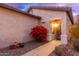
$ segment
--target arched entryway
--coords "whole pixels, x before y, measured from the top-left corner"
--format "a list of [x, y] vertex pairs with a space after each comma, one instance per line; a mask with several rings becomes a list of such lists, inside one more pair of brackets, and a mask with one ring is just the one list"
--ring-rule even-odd
[[52, 18], [50, 21], [51, 32], [52, 32], [54, 38], [58, 40], [62, 39], [61, 38], [61, 19], [57, 18]]

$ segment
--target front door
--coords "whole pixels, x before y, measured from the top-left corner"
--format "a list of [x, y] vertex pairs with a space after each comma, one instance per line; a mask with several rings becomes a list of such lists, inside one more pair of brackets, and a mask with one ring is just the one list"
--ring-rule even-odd
[[60, 40], [61, 34], [61, 19], [57, 18], [50, 20], [50, 23], [51, 31], [53, 35], [54, 39]]

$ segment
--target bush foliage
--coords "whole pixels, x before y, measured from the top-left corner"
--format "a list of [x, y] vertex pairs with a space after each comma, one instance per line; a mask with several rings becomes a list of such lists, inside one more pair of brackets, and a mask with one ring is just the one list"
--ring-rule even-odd
[[74, 48], [79, 51], [79, 20], [77, 23], [72, 26], [71, 26], [70, 30], [72, 41]]
[[46, 41], [47, 39], [47, 29], [43, 26], [36, 26], [32, 29], [31, 34], [31, 36], [38, 41]]

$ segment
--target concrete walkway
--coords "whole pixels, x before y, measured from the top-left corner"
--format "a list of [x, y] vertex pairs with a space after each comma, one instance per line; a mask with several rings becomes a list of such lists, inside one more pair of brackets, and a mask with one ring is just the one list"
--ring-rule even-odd
[[21, 56], [48, 56], [53, 50], [54, 52], [55, 47], [61, 44], [61, 42], [57, 40], [53, 40], [39, 47], [32, 50], [28, 52]]

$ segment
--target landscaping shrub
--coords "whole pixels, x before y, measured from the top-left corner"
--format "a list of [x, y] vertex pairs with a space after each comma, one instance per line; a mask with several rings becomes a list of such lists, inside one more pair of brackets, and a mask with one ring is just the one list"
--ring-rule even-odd
[[24, 43], [13, 42], [15, 43], [14, 44], [9, 46], [10, 50], [11, 49], [23, 48], [24, 47]]
[[74, 39], [73, 44], [74, 48], [78, 51], [79, 51], [79, 39]]
[[45, 27], [41, 26], [36, 26], [32, 29], [31, 34], [31, 36], [38, 41], [47, 41], [47, 29]]
[[72, 41], [73, 47], [77, 50], [79, 51], [79, 20], [77, 23], [72, 26], [71, 26], [70, 30]]
[[58, 56], [73, 56], [74, 53], [73, 52], [70, 48], [65, 45], [61, 45], [57, 47], [56, 47], [54, 51], [54, 53]]

